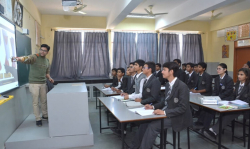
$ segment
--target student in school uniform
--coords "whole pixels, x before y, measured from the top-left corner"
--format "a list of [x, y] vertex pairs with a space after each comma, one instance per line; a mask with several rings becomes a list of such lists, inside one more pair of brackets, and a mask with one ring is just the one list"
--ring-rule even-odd
[[215, 78], [215, 84], [214, 89], [212, 95], [213, 96], [218, 96], [222, 99], [220, 100], [225, 100], [229, 101], [233, 100], [233, 91], [234, 83], [232, 78], [228, 75], [227, 66], [225, 63], [220, 63], [217, 67], [217, 72], [219, 76]]
[[[168, 128], [172, 128], [174, 131], [178, 132], [192, 125], [192, 116], [190, 110], [189, 99], [190, 93], [189, 95], [189, 90], [186, 84], [177, 78], [177, 71], [179, 70], [179, 66], [174, 62], [168, 62], [163, 64], [163, 78], [169, 79], [169, 83], [166, 84], [166, 89], [165, 93], [166, 93], [165, 99], [158, 103], [151, 105], [149, 104], [145, 105], [145, 109], [154, 109], [154, 115], [166, 115], [167, 118], [164, 119], [164, 129]], [[140, 125], [138, 131], [137, 131], [133, 140], [132, 149], [151, 149], [154, 143], [157, 136], [160, 132], [161, 128], [161, 120], [152, 120], [154, 121], [145, 122]]]
[[186, 69], [186, 65], [188, 64], [184, 63], [182, 65], [182, 69], [187, 75], [188, 73]]
[[185, 82], [186, 73], [181, 69], [181, 60], [179, 59], [174, 59], [173, 61], [177, 63], [179, 66], [179, 71], [177, 71], [177, 79], [178, 77], [181, 81]]
[[155, 72], [155, 63], [153, 62], [146, 62], [144, 65], [143, 70], [143, 74], [146, 75], [146, 78], [144, 79], [142, 91], [142, 96], [141, 98], [137, 98], [136, 97], [135, 102], [139, 102], [144, 105], [147, 104], [153, 104], [159, 102], [160, 98], [160, 93], [161, 85], [160, 81], [152, 74]]
[[109, 85], [105, 84], [104, 87], [108, 88], [109, 87], [113, 87], [118, 85], [117, 73], [117, 69], [115, 68], [112, 69], [112, 73], [113, 81], [111, 85]]
[[[233, 95], [233, 99], [236, 99], [244, 101], [248, 103], [250, 103], [250, 70], [246, 68], [241, 68], [238, 72], [238, 81], [235, 86], [235, 89]], [[231, 123], [231, 121], [238, 117], [241, 114], [237, 113], [229, 113], [224, 116], [223, 115], [222, 124], [222, 129], [224, 129], [227, 125]], [[217, 139], [216, 138], [219, 133], [219, 122], [218, 122], [208, 130], [206, 130], [204, 134], [207, 136], [212, 137], [213, 139]], [[244, 114], [246, 114], [245, 112]]]
[[245, 64], [244, 64], [242, 68], [248, 68], [250, 71], [250, 61], [249, 61]]
[[129, 71], [130, 67], [127, 67], [126, 74], [125, 76], [127, 77], [130, 76], [130, 69]]
[[198, 64], [194, 64], [194, 72], [197, 74], [199, 74], [198, 68]]
[[196, 73], [194, 71], [194, 64], [192, 63], [187, 63], [186, 65], [186, 69], [188, 73], [187, 75], [186, 73], [186, 80], [185, 78], [186, 82], [186, 83], [188, 87], [190, 90], [195, 88], [196, 86], [197, 77], [198, 77]]
[[143, 74], [142, 69], [144, 67], [145, 61], [140, 59], [139, 59], [135, 61], [134, 64], [134, 68], [137, 73], [135, 79], [135, 92], [131, 94], [122, 94], [123, 97], [124, 95], [124, 99], [132, 99], [141, 98], [142, 96], [142, 89], [144, 80], [143, 82], [142, 80], [147, 77], [145, 76], [147, 75]]
[[161, 85], [165, 85], [165, 81], [166, 82], [163, 78], [161, 68], [161, 64], [160, 63], [156, 63], [155, 68], [155, 72], [153, 74], [161, 83]]
[[[195, 88], [190, 90], [191, 92], [195, 93], [199, 93], [202, 95], [207, 96], [211, 96], [212, 94], [212, 79], [211, 75], [205, 72], [207, 67], [207, 64], [203, 62], [199, 62], [201, 63], [198, 63], [198, 70], [199, 72], [197, 80], [196, 87]], [[193, 128], [196, 129], [208, 129], [210, 125], [209, 121], [210, 122], [211, 122], [210, 119], [213, 118], [213, 112], [212, 115], [208, 109], [208, 111], [204, 109], [205, 110], [201, 110], [199, 109], [198, 113], [200, 113], [200, 114], [198, 118], [197, 122], [195, 122]], [[194, 105], [191, 106], [195, 109], [196, 109], [196, 106]]]
[[129, 67], [130, 75], [128, 78], [128, 81], [127, 90], [124, 91], [124, 95], [127, 94], [131, 94], [135, 92], [135, 82], [136, 72], [134, 68], [134, 62], [131, 62]]
[[[234, 84], [233, 80], [229, 75], [228, 77], [227, 66], [225, 63], [220, 63], [217, 67], [217, 72], [219, 76], [215, 78], [215, 84], [214, 89], [212, 95], [213, 96], [219, 96], [221, 99], [222, 100], [230, 101], [233, 100], [233, 88]], [[211, 123], [216, 112], [209, 110], [205, 110], [207, 111], [203, 111], [202, 116], [199, 116], [203, 118], [203, 125], [209, 127]], [[198, 121], [202, 121], [202, 120], [198, 120]], [[204, 124], [205, 123], [207, 124]]]
[[190, 90], [194, 93], [200, 93], [202, 95], [207, 96], [211, 96], [212, 94], [212, 79], [211, 75], [206, 72], [205, 73], [207, 66], [207, 64], [203, 62], [199, 62], [201, 63], [198, 63], [198, 70], [199, 72], [196, 85], [195, 89]]
[[118, 85], [115, 87], [110, 88], [113, 89], [111, 90], [118, 92], [116, 93], [120, 93], [124, 91], [124, 90], [128, 90], [127, 89], [128, 78], [123, 76], [125, 75], [125, 69], [123, 68], [118, 68], [117, 71]]

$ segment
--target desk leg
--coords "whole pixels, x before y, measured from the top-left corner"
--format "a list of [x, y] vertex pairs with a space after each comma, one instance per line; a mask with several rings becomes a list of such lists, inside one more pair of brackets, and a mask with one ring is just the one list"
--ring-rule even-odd
[[221, 137], [222, 129], [222, 125], [223, 113], [220, 113], [219, 124], [219, 136], [218, 145], [218, 149], [221, 149]]
[[161, 119], [161, 133], [160, 137], [161, 135], [160, 140], [160, 149], [164, 149], [165, 144], [164, 131], [164, 119]]
[[94, 87], [96, 90], [95, 94], [96, 98], [96, 110], [97, 108], [97, 89], [94, 85]]
[[124, 142], [125, 144], [124, 139], [124, 123], [121, 123], [121, 133], [122, 145], [122, 149], [124, 149]]
[[[246, 148], [250, 149], [250, 111], [247, 111], [249, 115], [248, 120], [249, 120], [248, 127], [248, 147]], [[244, 135], [243, 137], [245, 137]]]
[[[99, 116], [100, 126], [100, 133], [102, 133], [101, 118], [101, 106], [99, 106]], [[100, 99], [99, 101], [99, 105], [101, 104]]]

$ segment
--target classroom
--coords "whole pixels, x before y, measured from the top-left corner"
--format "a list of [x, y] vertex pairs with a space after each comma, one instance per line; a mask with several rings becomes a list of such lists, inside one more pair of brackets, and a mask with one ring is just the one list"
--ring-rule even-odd
[[186, 149], [195, 149], [199, 148], [208, 149], [250, 149], [250, 113], [250, 16], [250, 0], [77, 0], [0, 0], [0, 149], [152, 149], [179, 148]]

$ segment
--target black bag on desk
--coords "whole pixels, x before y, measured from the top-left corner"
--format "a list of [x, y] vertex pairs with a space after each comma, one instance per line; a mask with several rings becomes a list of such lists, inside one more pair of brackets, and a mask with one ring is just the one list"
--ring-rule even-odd
[[48, 87], [48, 92], [55, 87], [54, 86], [48, 79], [47, 80], [46, 78], [47, 89]]

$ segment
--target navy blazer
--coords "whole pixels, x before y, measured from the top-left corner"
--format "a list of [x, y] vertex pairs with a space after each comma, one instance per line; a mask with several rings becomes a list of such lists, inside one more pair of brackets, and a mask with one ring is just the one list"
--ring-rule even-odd
[[110, 88], [113, 87], [119, 86], [118, 85], [118, 81], [117, 77], [113, 77], [113, 80], [111, 86], [110, 84]]
[[197, 79], [197, 83], [196, 87], [199, 88], [196, 90], [201, 90], [206, 89], [206, 92], [205, 93], [201, 93], [201, 95], [207, 96], [211, 96], [212, 94], [212, 79], [211, 75], [205, 72], [202, 74], [201, 81], [199, 82], [198, 83], [199, 75], [198, 73]]
[[154, 103], [152, 104], [159, 102], [160, 100], [161, 83], [160, 82], [153, 74], [146, 83], [146, 84], [143, 85], [142, 96], [141, 100], [142, 98], [141, 104], [149, 104]]
[[185, 83], [186, 73], [181, 69], [180, 68], [177, 72], [177, 78]]
[[131, 81], [131, 77], [133, 76], [128, 76], [127, 90], [122, 90], [126, 93], [131, 94], [135, 92], [135, 80], [133, 80], [132, 84]]
[[[168, 106], [165, 110], [166, 116], [171, 119], [172, 126], [173, 130], [178, 132], [188, 127], [193, 125], [193, 121], [191, 112], [190, 107], [189, 99], [190, 95], [190, 92], [186, 84], [178, 79], [177, 79], [172, 88], [171, 94], [170, 95], [167, 101]], [[162, 100], [160, 103], [154, 104], [154, 108], [157, 109], [163, 109], [161, 108], [165, 107], [165, 100]], [[170, 84], [168, 82], [166, 85], [165, 95], [167, 95], [167, 94], [169, 87]]]
[[186, 74], [186, 79], [185, 80], [187, 85], [190, 90], [195, 88], [197, 83], [197, 77], [198, 77], [196, 73], [194, 71], [190, 77], [189, 78], [189, 74]]
[[121, 83], [121, 87], [117, 89], [121, 90], [126, 91], [127, 89], [128, 78], [123, 76]]
[[165, 85], [165, 79], [164, 81], [161, 69], [158, 73], [155, 73], [155, 77], [160, 81], [161, 85]]
[[[242, 90], [239, 95], [239, 98], [238, 99], [244, 101], [248, 103], [250, 103], [250, 83], [247, 85], [245, 84]], [[233, 100], [234, 98], [235, 100], [238, 95], [238, 91], [240, 83], [239, 81], [238, 81], [235, 86], [235, 90], [233, 96]]]
[[232, 78], [226, 74], [222, 80], [221, 84], [220, 81], [220, 76], [216, 77], [215, 80], [214, 89], [212, 95], [213, 96], [219, 96], [222, 100], [226, 100], [230, 101], [233, 100], [233, 89], [234, 83]]

